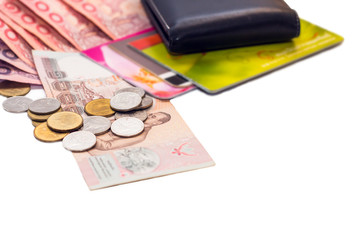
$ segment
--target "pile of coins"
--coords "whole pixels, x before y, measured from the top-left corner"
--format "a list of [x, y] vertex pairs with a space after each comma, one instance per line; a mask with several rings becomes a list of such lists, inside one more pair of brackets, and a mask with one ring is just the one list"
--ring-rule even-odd
[[[144, 89], [132, 87], [119, 90], [115, 94], [111, 99], [98, 99], [90, 101], [86, 104], [84, 109], [88, 116], [84, 118], [77, 113], [61, 110], [61, 104], [58, 100], [51, 98], [43, 98], [34, 101], [24, 96], [30, 91], [30, 85], [4, 81], [0, 83], [0, 94], [9, 98], [3, 102], [3, 108], [9, 112], [16, 113], [27, 112], [28, 117], [32, 120], [32, 124], [35, 126], [34, 133], [35, 138], [44, 142], [53, 142], [63, 140], [63, 146], [68, 150], [76, 152], [89, 150], [96, 145], [96, 135], [104, 134], [111, 129], [112, 133], [121, 137], [132, 137], [141, 134], [144, 130], [144, 122], [147, 118], [147, 114], [146, 109], [153, 105], [153, 99], [145, 95]], [[112, 124], [108, 117], [115, 116], [115, 120]]]

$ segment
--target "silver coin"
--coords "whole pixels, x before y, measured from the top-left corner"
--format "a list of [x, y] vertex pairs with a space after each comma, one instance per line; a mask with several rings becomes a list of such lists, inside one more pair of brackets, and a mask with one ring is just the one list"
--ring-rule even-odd
[[39, 114], [50, 114], [59, 110], [61, 106], [61, 104], [57, 99], [51, 98], [43, 98], [34, 101], [29, 105], [29, 109], [32, 113]]
[[135, 110], [141, 109], [145, 109], [151, 107], [153, 104], [153, 98], [147, 96], [143, 98], [141, 103], [137, 108], [136, 106]]
[[3, 103], [3, 107], [6, 111], [14, 113], [18, 113], [25, 112], [28, 110], [29, 106], [29, 104], [33, 102], [33, 100], [29, 98], [22, 96], [16, 96], [6, 99]]
[[115, 119], [117, 119], [125, 117], [133, 117], [137, 118], [142, 121], [145, 121], [147, 119], [148, 115], [146, 110], [141, 110], [137, 111], [123, 112], [117, 112], [115, 115]]
[[100, 116], [92, 116], [84, 118], [82, 130], [91, 132], [96, 135], [100, 135], [106, 132], [110, 129], [111, 125], [111, 121], [108, 119], [104, 117]]
[[144, 128], [144, 123], [140, 120], [136, 118], [132, 117], [125, 117], [117, 120], [112, 123], [111, 127], [111, 131], [116, 135], [123, 137], [130, 137], [135, 136], [143, 132]]
[[160, 163], [160, 159], [156, 152], [146, 148], [141, 147], [139, 148], [128, 148], [122, 149], [114, 153], [121, 166], [130, 171], [136, 174], [141, 174], [148, 173], [153, 171], [158, 167]]
[[64, 148], [70, 151], [79, 152], [88, 150], [95, 146], [96, 142], [96, 136], [92, 133], [88, 131], [79, 131], [68, 134], [63, 140], [63, 144]]
[[132, 92], [138, 94], [142, 99], [145, 95], [145, 91], [141, 88], [135, 87], [130, 87], [128, 88], [124, 88], [119, 90], [114, 94], [116, 95], [123, 92]]
[[111, 98], [110, 103], [111, 108], [117, 111], [128, 111], [132, 110], [141, 104], [142, 100], [142, 99], [138, 94], [130, 92], [122, 92], [124, 93], [120, 93]]

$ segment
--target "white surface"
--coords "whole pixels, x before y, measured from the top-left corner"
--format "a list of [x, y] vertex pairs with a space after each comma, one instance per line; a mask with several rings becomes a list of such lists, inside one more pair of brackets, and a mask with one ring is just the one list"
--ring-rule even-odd
[[[25, 114], [12, 114], [0, 109], [1, 156], [0, 179], [1, 196], [0, 201], [0, 239], [47, 239], [158, 239], [285, 239], [359, 239], [360, 209], [359, 187], [360, 183], [360, 95], [358, 10], [353, 0], [333, 1], [287, 0], [288, 4], [297, 11], [302, 18], [335, 32], [345, 37], [345, 42], [340, 46], [302, 61], [219, 95], [209, 96], [197, 90], [171, 101], [216, 162], [215, 167], [89, 192], [72, 154], [62, 148], [61, 143], [45, 144], [34, 139], [32, 124]], [[36, 99], [44, 96], [42, 90], [31, 92], [28, 96]]]

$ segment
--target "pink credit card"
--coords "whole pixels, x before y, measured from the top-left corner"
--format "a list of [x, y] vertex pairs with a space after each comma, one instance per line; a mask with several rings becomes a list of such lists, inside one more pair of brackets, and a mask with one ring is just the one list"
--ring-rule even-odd
[[131, 60], [118, 52], [113, 50], [109, 45], [117, 42], [125, 40], [144, 33], [153, 29], [149, 29], [112, 42], [107, 43], [84, 51], [82, 53], [94, 61], [103, 66], [109, 69], [131, 84], [137, 87], [143, 88], [147, 93], [159, 99], [170, 99], [185, 93], [194, 89], [195, 87], [192, 85], [188, 87], [182, 88], [174, 87], [167, 83], [159, 77], [140, 65], [142, 64]]

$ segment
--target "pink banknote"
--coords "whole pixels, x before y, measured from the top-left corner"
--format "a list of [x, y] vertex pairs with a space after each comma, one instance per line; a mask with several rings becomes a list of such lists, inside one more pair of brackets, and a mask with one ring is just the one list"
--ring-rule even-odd
[[[92, 190], [140, 180], [212, 166], [214, 162], [207, 152], [169, 101], [155, 99], [152, 107], [147, 110], [148, 117], [145, 123], [145, 131], [138, 136], [129, 138], [118, 137], [109, 132], [97, 137], [96, 146], [91, 150], [80, 153], [73, 153], [88, 186]], [[80, 113], [85, 117], [84, 106], [89, 101], [99, 98], [111, 98], [117, 90], [130, 86], [117, 76], [113, 76], [111, 72], [79, 54], [73, 53], [62, 53], [34, 51], [34, 60], [47, 96], [58, 99], [62, 104], [62, 108], [68, 110]], [[68, 64], [74, 61], [78, 64]]]
[[0, 60], [0, 79], [2, 80], [6, 80], [18, 82], [25, 83], [40, 85], [41, 85], [41, 82], [37, 74], [31, 74], [20, 70], [14, 67], [7, 63]]
[[19, 69], [32, 74], [37, 74], [37, 73], [36, 69], [30, 66], [16, 56], [16, 55], [0, 38], [0, 60], [1, 60], [10, 64], [11, 65], [16, 67], [19, 68]]
[[33, 60], [31, 52], [31, 47], [21, 36], [8, 26], [5, 22], [0, 19], [0, 38], [19, 58], [29, 65], [33, 67], [35, 66]]
[[23, 28], [36, 36], [48, 46], [52, 49], [56, 51], [73, 52], [77, 51], [74, 47], [55, 30], [48, 24], [40, 18], [25, 6], [18, 1], [10, 0], [0, 0], [0, 11], [6, 15]]
[[16, 23], [4, 14], [1, 11], [0, 13], [0, 19], [1, 19], [16, 32], [22, 37], [23, 37], [26, 42], [34, 49], [39, 50], [50, 50], [45, 44], [34, 35], [30, 33], [26, 30], [21, 27]]
[[61, 34], [65, 38], [71, 43], [79, 50], [83, 50], [91, 48], [102, 44], [111, 40], [98, 28], [94, 24], [63, 2], [59, 0], [49, 0], [45, 1], [31, 0], [19, 0], [24, 4], [40, 17], [41, 17]]
[[117, 39], [146, 29], [152, 27], [141, 4], [140, 0], [63, 0], [68, 4], [90, 20], [94, 23], [108, 35], [113, 39]]

